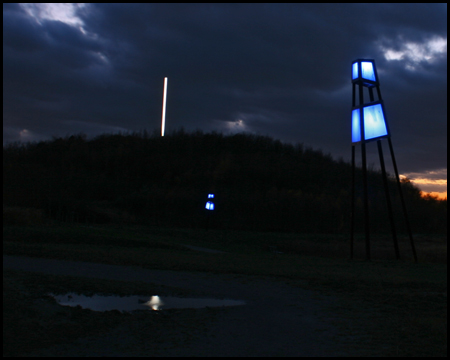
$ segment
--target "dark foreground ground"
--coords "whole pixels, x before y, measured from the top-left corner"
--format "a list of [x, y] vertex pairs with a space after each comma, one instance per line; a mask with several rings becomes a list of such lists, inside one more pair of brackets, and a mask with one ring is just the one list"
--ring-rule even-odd
[[[332, 314], [329, 308], [335, 300], [301, 288], [299, 283], [293, 282], [284, 283], [273, 279], [252, 276], [224, 275], [153, 270], [88, 263], [6, 256], [3, 260], [4, 268], [26, 270], [40, 273], [66, 275], [89, 278], [141, 282], [154, 289], [168, 293], [175, 291], [217, 298], [241, 299], [246, 301], [246, 305], [236, 307], [176, 310], [142, 311], [125, 315], [114, 312], [107, 314], [95, 314], [88, 310], [63, 308], [47, 298], [34, 298], [32, 310], [42, 316], [57, 315], [61, 318], [67, 317], [73, 322], [93, 314], [97, 319], [90, 321], [90, 327], [95, 327], [97, 321], [103, 330], [83, 329], [75, 324], [66, 324], [79, 329], [73, 333], [74, 341], [31, 352], [28, 356], [260, 356], [338, 356], [357, 355], [361, 350], [357, 344], [364, 340], [363, 328], [356, 332], [360, 335], [355, 336], [356, 329], [349, 328], [347, 333], [343, 333], [332, 323], [343, 320]], [[16, 280], [20, 273], [11, 273]], [[83, 331], [93, 333], [83, 337]]]
[[[417, 265], [408, 260], [392, 261], [391, 242], [374, 241], [374, 259], [371, 263], [358, 259], [351, 261], [340, 256], [348, 247], [348, 243], [328, 236], [300, 238], [296, 235], [204, 232], [185, 230], [94, 228], [78, 227], [21, 229], [15, 228], [4, 232], [3, 291], [3, 356], [447, 356], [447, 282], [446, 247], [446, 240], [427, 239], [418, 245], [421, 262]], [[222, 308], [184, 309], [122, 313], [117, 311], [101, 312], [60, 306], [48, 295], [54, 293], [78, 292], [84, 294], [153, 295], [244, 300], [247, 305]], [[407, 244], [401, 243], [402, 254], [406, 253]]]

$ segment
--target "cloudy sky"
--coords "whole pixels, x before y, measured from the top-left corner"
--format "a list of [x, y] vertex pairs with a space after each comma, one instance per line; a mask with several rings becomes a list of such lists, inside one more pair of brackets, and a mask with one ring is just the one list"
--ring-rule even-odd
[[[272, 137], [285, 142], [304, 144], [349, 161], [351, 153], [351, 63], [358, 58], [375, 59], [399, 171], [410, 178], [425, 192], [447, 193], [447, 4], [255, 4], [3, 4], [3, 144], [15, 141], [39, 141], [82, 132], [90, 136], [121, 131], [160, 130], [164, 76], [168, 78], [166, 134], [175, 129], [214, 131], [230, 134], [243, 131]], [[379, 161], [375, 142], [368, 145], [368, 163], [377, 169]], [[388, 171], [393, 172], [387, 144], [383, 142]], [[360, 147], [356, 152], [360, 163]]]

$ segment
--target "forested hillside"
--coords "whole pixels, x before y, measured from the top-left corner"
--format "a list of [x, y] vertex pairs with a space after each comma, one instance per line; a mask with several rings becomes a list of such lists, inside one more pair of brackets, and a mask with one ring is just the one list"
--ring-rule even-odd
[[[208, 219], [210, 227], [246, 230], [336, 233], [349, 231], [350, 215], [351, 165], [300, 144], [293, 146], [267, 137], [242, 134], [227, 136], [216, 133], [205, 134], [201, 132], [187, 133], [181, 130], [164, 137], [156, 135], [149, 136], [147, 132], [128, 134], [102, 135], [88, 141], [83, 134], [36, 143], [13, 144], [3, 148], [3, 206], [41, 209], [48, 217], [56, 220], [86, 223], [135, 223], [162, 226], [187, 227], [204, 227]], [[413, 232], [445, 233], [447, 228], [447, 202], [421, 198], [419, 189], [404, 180], [403, 187]], [[380, 172], [369, 171], [369, 186], [371, 226], [373, 232], [388, 232], [390, 228], [386, 213], [385, 195]], [[392, 178], [389, 184], [399, 230], [404, 231], [403, 220], [396, 183]], [[357, 230], [362, 231], [362, 187], [361, 172], [358, 168], [356, 180], [357, 188]], [[215, 210], [209, 213], [205, 208], [208, 193], [215, 193]]]

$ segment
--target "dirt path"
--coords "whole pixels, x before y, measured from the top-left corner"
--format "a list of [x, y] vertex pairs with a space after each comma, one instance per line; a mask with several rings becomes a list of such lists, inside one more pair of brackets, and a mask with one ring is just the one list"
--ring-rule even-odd
[[[23, 270], [53, 274], [127, 281], [141, 281], [207, 292], [209, 297], [245, 300], [247, 305], [225, 308], [218, 313], [214, 321], [208, 324], [208, 332], [184, 345], [167, 344], [161, 356], [345, 356], [352, 355], [352, 337], [340, 334], [331, 321], [332, 315], [325, 310], [326, 306], [336, 299], [319, 295], [309, 290], [302, 289], [298, 283], [284, 283], [276, 279], [250, 276], [182, 272], [144, 269], [136, 267], [118, 266], [81, 262], [9, 256], [3, 256], [3, 268]], [[146, 355], [135, 349], [129, 350], [133, 346], [123, 346], [124, 341], [134, 342], [121, 330], [114, 329], [109, 333], [95, 339], [79, 339], [69, 346], [62, 348], [48, 349], [47, 354], [52, 351], [61, 355], [61, 351], [72, 356], [140, 356]], [[117, 342], [121, 342], [121, 351], [116, 347]]]

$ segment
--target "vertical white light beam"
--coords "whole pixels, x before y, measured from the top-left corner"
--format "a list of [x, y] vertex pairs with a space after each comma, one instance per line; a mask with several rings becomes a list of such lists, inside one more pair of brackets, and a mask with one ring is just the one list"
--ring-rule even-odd
[[167, 85], [168, 79], [166, 76], [164, 79], [164, 88], [163, 99], [162, 118], [161, 132], [161, 136], [164, 136], [165, 128], [165, 120], [166, 108], [167, 90]]

